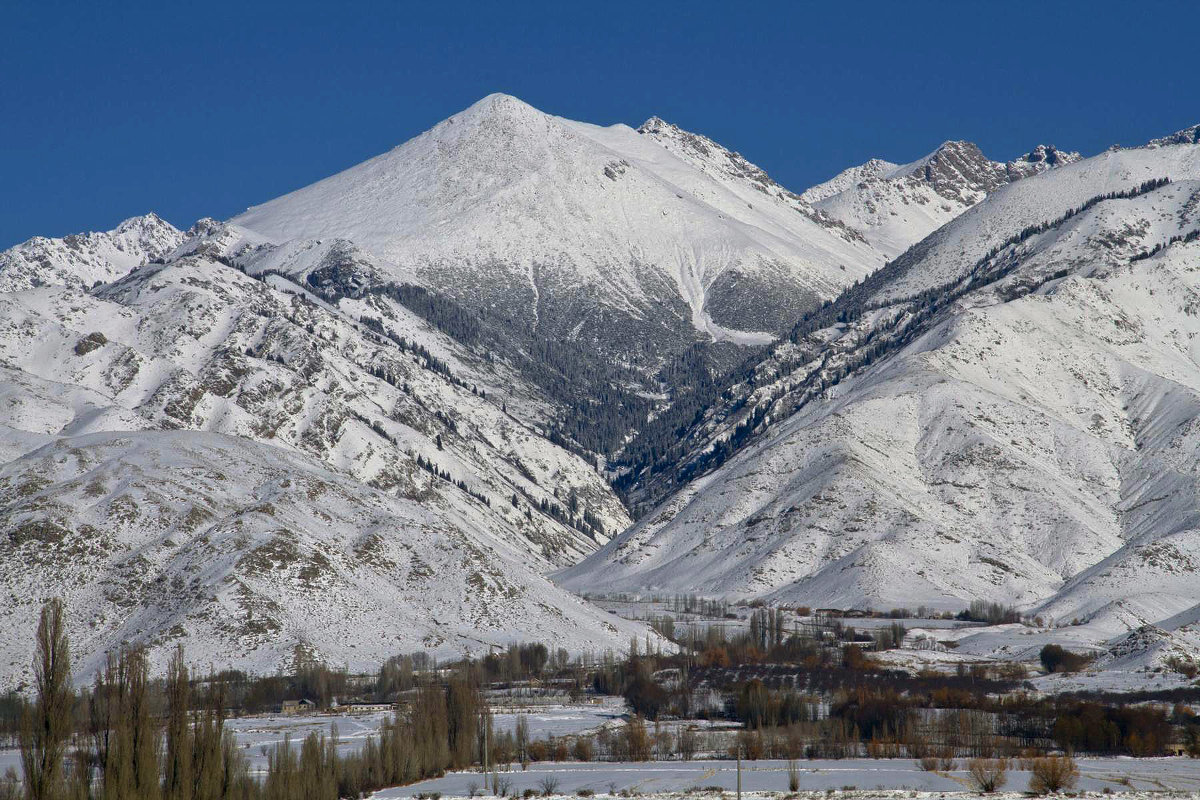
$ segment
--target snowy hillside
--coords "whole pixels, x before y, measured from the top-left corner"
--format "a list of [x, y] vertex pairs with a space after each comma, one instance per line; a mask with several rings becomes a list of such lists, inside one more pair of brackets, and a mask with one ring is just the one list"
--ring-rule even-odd
[[370, 671], [392, 655], [426, 649], [446, 655], [486, 652], [490, 645], [516, 641], [550, 641], [572, 650], [597, 652], [624, 647], [642, 628], [604, 613], [553, 587], [539, 575], [540, 563], [528, 553], [499, 541], [470, 508], [451, 508], [370, 489], [291, 451], [207, 431], [98, 433], [61, 437], [0, 468], [4, 536], [0, 551], [9, 599], [0, 611], [0, 674], [8, 686], [27, 674], [39, 604], [50, 588], [67, 601], [76, 678], [87, 681], [106, 652], [129, 640], [150, 644], [154, 671], [161, 671], [177, 642], [196, 665], [270, 672], [290, 666], [297, 646], [332, 665]]
[[[497, 387], [517, 382], [511, 374], [478, 366], [477, 383], [416, 351], [414, 331], [435, 338], [409, 311], [383, 301], [357, 303], [352, 319], [305, 298], [301, 291], [276, 278], [278, 289], [210, 260], [192, 257], [140, 270], [93, 296], [60, 289], [0, 295], [0, 352], [14, 384], [30, 394], [27, 430], [44, 435], [126, 429], [128, 415], [143, 421], [136, 428], [185, 428], [217, 431], [291, 447], [374, 486], [412, 497], [439, 497], [447, 504], [473, 503], [504, 532], [519, 537], [551, 564], [572, 562], [595, 546], [589, 536], [542, 513], [524, 515], [530, 502], [537, 511], [544, 500], [564, 507], [569, 494], [602, 519], [602, 532], [610, 535], [628, 519], [594, 468], [549, 443], [502, 408]], [[408, 344], [408, 349], [351, 321], [368, 316], [391, 322]], [[100, 396], [81, 405], [75, 398], [84, 392]], [[444, 477], [420, 466], [417, 457]]]
[[273, 240], [346, 238], [384, 261], [389, 280], [418, 283], [447, 293], [476, 308], [499, 309], [545, 335], [594, 340], [611, 352], [640, 353], [655, 361], [693, 340], [713, 338], [762, 343], [792, 322], [799, 314], [878, 267], [884, 259], [855, 234], [774, 183], [757, 167], [714, 143], [653, 119], [638, 131], [622, 124], [604, 128], [547, 115], [510, 96], [492, 95], [396, 149], [315, 184], [246, 211], [232, 222]]
[[[833, 306], [797, 327], [795, 342], [780, 344], [691, 433], [689, 456], [676, 471], [699, 475], [597, 554], [559, 574], [563, 586], [595, 592], [658, 590], [756, 596], [820, 606], [877, 608], [925, 603], [958, 610], [973, 598], [1020, 603], [1056, 620], [1096, 619], [1096, 641], [1188, 611], [1200, 590], [1197, 547], [1200, 380], [1197, 358], [1200, 240], [1200, 147], [1185, 144], [1111, 152], [1002, 187]], [[1107, 622], [1115, 603], [1125, 615], [1116, 627]]]

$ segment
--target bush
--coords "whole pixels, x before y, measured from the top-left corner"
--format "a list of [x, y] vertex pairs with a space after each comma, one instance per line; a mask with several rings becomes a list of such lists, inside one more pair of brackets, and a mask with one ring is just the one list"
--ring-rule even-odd
[[1073, 757], [1065, 755], [1061, 756], [1055, 755], [1033, 759], [1030, 767], [1032, 774], [1029, 787], [1030, 791], [1036, 794], [1056, 793], [1060, 791], [1075, 788], [1079, 775], [1078, 767]]
[[921, 770], [929, 772], [934, 772], [938, 770], [940, 763], [940, 759], [934, 755], [925, 755], [918, 759], [917, 763]]
[[559, 786], [559, 780], [557, 777], [548, 775], [540, 780], [538, 784], [542, 792], [542, 795], [546, 797], [556, 794]]
[[1090, 658], [1084, 655], [1073, 653], [1056, 644], [1047, 644], [1041, 649], [1040, 656], [1041, 663], [1048, 673], [1071, 672], [1076, 672], [1084, 668], [1089, 663]]
[[787, 763], [788, 779], [788, 791], [794, 793], [799, 790], [799, 769], [797, 761], [793, 759], [789, 759]]
[[978, 792], [991, 793], [1003, 787], [1006, 783], [1007, 759], [999, 759], [973, 758], [968, 763], [968, 777], [973, 788]]

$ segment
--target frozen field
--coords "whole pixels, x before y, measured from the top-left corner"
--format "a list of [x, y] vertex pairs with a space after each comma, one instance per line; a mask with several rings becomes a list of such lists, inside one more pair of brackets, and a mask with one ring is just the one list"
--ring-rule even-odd
[[597, 704], [555, 704], [549, 705], [493, 704], [494, 730], [499, 731], [514, 731], [518, 715], [524, 715], [527, 721], [530, 734], [535, 740], [551, 736], [562, 736], [597, 731], [599, 727], [617, 725], [626, 711], [625, 700], [620, 697], [600, 697]]
[[[732, 761], [693, 761], [685, 762], [601, 763], [541, 762], [501, 775], [511, 781], [510, 795], [529, 789], [540, 790], [544, 778], [558, 779], [557, 793], [573, 795], [582, 788], [601, 794], [631, 790], [641, 794], [676, 793], [698, 788], [718, 787], [728, 792], [736, 789], [736, 764]], [[921, 771], [911, 759], [850, 759], [800, 761], [800, 787], [807, 792], [852, 787], [859, 790], [906, 790], [922, 792], [966, 792], [968, 787], [964, 770], [946, 774]], [[1081, 777], [1077, 788], [1084, 791], [1173, 791], [1200, 793], [1200, 761], [1183, 758], [1140, 759], [1124, 758], [1079, 758]], [[426, 792], [465, 797], [471, 784], [482, 785], [482, 776], [477, 772], [454, 772], [442, 778], [379, 792], [378, 798], [403, 798]], [[787, 792], [787, 761], [766, 760], [743, 763], [743, 790], [750, 792]], [[1012, 793], [1026, 790], [1029, 780], [1028, 772], [1011, 771], [1006, 788]]]

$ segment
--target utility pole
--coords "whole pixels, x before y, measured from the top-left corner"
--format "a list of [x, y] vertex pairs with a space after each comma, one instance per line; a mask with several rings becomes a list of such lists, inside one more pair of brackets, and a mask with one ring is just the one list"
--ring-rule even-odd
[[742, 800], [742, 781], [741, 764], [742, 744], [739, 738], [736, 750], [737, 756], [737, 800]]
[[485, 709], [483, 713], [483, 782], [485, 795], [489, 790], [488, 786], [489, 776], [489, 753], [488, 730], [490, 726], [490, 716]]

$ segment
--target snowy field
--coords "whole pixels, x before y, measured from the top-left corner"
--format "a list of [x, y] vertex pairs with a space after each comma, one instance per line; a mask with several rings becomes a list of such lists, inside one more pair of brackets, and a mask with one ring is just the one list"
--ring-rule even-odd
[[[734, 761], [611, 763], [538, 762], [528, 768], [500, 774], [511, 782], [510, 795], [532, 789], [540, 791], [545, 778], [558, 779], [557, 793], [572, 795], [584, 788], [603, 795], [624, 790], [641, 794], [673, 793], [718, 787], [726, 792], [736, 790], [736, 766]], [[965, 770], [948, 773], [925, 773], [910, 759], [850, 759], [799, 761], [801, 790], [822, 792], [850, 787], [860, 790], [905, 790], [921, 792], [968, 792]], [[1078, 789], [1086, 792], [1169, 791], [1200, 793], [1200, 760], [1181, 758], [1138, 759], [1126, 758], [1083, 758], [1078, 761], [1081, 774]], [[376, 798], [402, 798], [435, 791], [447, 796], [467, 796], [472, 783], [482, 787], [482, 775], [477, 772], [452, 772], [441, 778], [378, 792]], [[788, 787], [787, 761], [776, 760], [743, 762], [742, 788], [748, 792], [786, 792]], [[1011, 771], [1005, 788], [1011, 792], [1025, 791], [1030, 780], [1027, 772]]]
[[[266, 751], [289, 736], [297, 750], [305, 737], [313, 731], [330, 737], [332, 728], [336, 725], [339, 738], [339, 753], [346, 755], [359, 751], [367, 738], [378, 733], [380, 725], [393, 712], [375, 712], [363, 714], [251, 716], [226, 720], [226, 726], [234, 732], [239, 746], [247, 757], [253, 771], [266, 771]], [[604, 698], [601, 703], [572, 705], [560, 704], [547, 705], [512, 703], [494, 706], [494, 729], [498, 731], [514, 731], [518, 715], [525, 715], [531, 738], [538, 739], [598, 731], [601, 727], [621, 725], [625, 707], [623, 698]], [[9, 767], [20, 769], [17, 750], [0, 749], [0, 776]]]
[[601, 727], [619, 724], [627, 710], [622, 697], [601, 697], [597, 704], [561, 704], [545, 705], [531, 704], [523, 707], [520, 703], [513, 705], [492, 705], [494, 730], [498, 732], [515, 730], [517, 717], [524, 714], [531, 738], [538, 739], [598, 731]]

